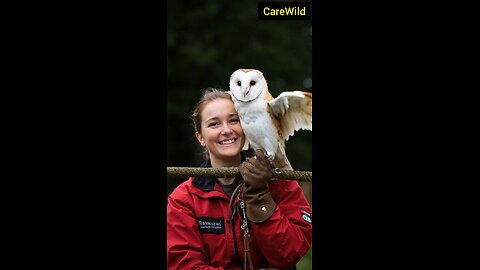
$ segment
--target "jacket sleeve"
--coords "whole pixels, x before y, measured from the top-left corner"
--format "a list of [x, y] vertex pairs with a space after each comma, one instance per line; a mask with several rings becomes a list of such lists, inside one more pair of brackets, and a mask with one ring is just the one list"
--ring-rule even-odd
[[174, 191], [168, 198], [167, 209], [167, 264], [169, 270], [180, 269], [223, 270], [223, 267], [216, 267], [208, 266], [209, 261], [208, 256], [202, 247], [202, 242], [195, 216], [190, 195], [186, 192], [182, 192], [177, 190], [177, 192]]
[[270, 183], [270, 190], [277, 207], [271, 218], [262, 223], [251, 223], [251, 233], [254, 237], [253, 238], [259, 247], [263, 255], [272, 267], [282, 268], [287, 268], [296, 264], [308, 251], [312, 244], [312, 234], [311, 211], [310, 206], [304, 195], [303, 191], [297, 181], [287, 180], [279, 180]]

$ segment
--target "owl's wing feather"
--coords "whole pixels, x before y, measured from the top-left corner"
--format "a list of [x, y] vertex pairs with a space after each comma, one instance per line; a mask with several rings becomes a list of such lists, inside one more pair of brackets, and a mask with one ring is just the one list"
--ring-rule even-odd
[[281, 130], [284, 139], [288, 140], [289, 136], [293, 136], [294, 132], [300, 129], [312, 130], [312, 93], [300, 91], [284, 91], [277, 97], [268, 102], [271, 111], [280, 122]]

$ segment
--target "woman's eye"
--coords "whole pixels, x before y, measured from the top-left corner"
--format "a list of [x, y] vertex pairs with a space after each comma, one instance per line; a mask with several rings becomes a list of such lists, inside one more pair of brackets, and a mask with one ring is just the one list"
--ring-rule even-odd
[[218, 123], [213, 122], [209, 124], [208, 123], [208, 127], [214, 127], [218, 125]]
[[233, 123], [238, 123], [239, 121], [239, 119], [231, 119], [230, 122]]

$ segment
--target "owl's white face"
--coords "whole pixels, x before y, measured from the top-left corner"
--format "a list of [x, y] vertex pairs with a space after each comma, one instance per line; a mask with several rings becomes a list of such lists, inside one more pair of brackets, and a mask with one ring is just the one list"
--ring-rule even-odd
[[256, 99], [262, 92], [266, 82], [261, 72], [256, 70], [250, 70], [246, 71], [242, 70], [237, 70], [231, 75], [229, 87], [231, 92], [235, 98], [241, 101], [248, 101]]

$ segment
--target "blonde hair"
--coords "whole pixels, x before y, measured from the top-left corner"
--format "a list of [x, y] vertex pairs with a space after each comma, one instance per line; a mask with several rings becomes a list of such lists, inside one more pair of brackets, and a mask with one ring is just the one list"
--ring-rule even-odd
[[201, 133], [201, 113], [203, 109], [207, 103], [220, 98], [232, 100], [230, 94], [225, 91], [226, 90], [215, 88], [211, 88], [211, 87], [204, 90], [202, 96], [195, 106], [193, 112], [191, 116], [194, 125], [195, 131]]

